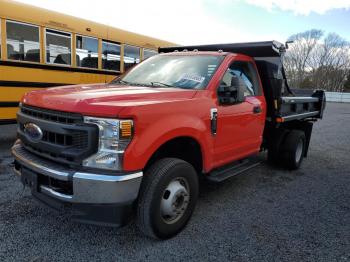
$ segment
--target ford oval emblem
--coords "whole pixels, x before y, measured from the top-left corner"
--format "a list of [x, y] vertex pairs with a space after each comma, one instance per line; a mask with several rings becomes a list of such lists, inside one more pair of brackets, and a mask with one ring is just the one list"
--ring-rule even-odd
[[31, 123], [26, 123], [24, 126], [24, 132], [27, 138], [32, 141], [34, 142], [38, 142], [42, 139], [43, 135], [43, 133], [40, 127], [35, 124]]

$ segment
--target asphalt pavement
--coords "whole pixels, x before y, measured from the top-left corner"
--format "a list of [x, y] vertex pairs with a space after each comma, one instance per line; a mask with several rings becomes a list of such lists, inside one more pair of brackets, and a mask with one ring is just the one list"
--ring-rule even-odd
[[9, 149], [15, 138], [15, 126], [0, 126], [0, 261], [156, 261], [328, 261], [350, 261], [350, 104], [328, 103], [324, 119], [315, 123], [308, 156], [298, 171], [289, 171], [276, 167], [269, 166], [266, 162], [244, 174], [233, 178], [219, 185], [203, 184], [197, 206], [190, 223], [178, 236], [166, 241], [158, 241], [147, 238], [138, 231], [134, 223], [119, 229], [84, 225], [71, 221], [66, 214], [54, 211], [34, 200], [12, 173], [9, 166], [12, 161]]

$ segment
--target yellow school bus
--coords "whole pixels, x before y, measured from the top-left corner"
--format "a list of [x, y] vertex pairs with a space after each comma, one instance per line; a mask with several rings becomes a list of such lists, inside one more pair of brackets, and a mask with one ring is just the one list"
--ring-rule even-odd
[[64, 85], [84, 83], [97, 83], [108, 82], [135, 64], [157, 53], [158, 47], [172, 46], [175, 44], [168, 42], [134, 33], [78, 18], [8, 0], [0, 0], [0, 123], [9, 123], [14, 122], [20, 99], [25, 92], [36, 89]]

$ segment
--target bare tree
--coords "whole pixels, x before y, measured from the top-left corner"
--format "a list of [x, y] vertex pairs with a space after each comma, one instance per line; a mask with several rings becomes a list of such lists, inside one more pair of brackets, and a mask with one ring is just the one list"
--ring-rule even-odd
[[290, 46], [285, 57], [285, 67], [292, 87], [319, 88], [325, 89], [329, 91], [344, 91], [345, 85], [350, 73], [350, 43], [335, 33], [331, 33], [322, 39], [323, 33], [321, 30], [317, 30], [313, 29], [308, 31], [291, 36], [289, 40], [295, 41]]
[[330, 33], [317, 47], [314, 51], [311, 57], [310, 62], [310, 66], [312, 69], [312, 81], [315, 86], [323, 86], [326, 90], [333, 91], [343, 91], [345, 82], [349, 71], [350, 65], [350, 52], [349, 43], [338, 35], [334, 33]]
[[293, 35], [288, 38], [288, 41], [293, 41], [293, 44], [291, 44], [285, 57], [285, 61], [286, 69], [289, 75], [291, 86], [300, 86], [304, 80], [306, 76], [308, 70], [307, 69], [308, 62], [313, 51], [318, 42], [323, 35], [323, 31], [314, 29]]

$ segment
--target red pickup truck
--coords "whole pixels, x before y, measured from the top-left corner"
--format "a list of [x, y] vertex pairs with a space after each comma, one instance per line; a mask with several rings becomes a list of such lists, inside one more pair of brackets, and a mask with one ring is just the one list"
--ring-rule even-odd
[[285, 75], [282, 62], [285, 47], [276, 41], [266, 42], [161, 48], [161, 54], [150, 58], [135, 67], [124, 75], [107, 84], [80, 85], [61, 87], [29, 92], [23, 97], [18, 114], [18, 139], [11, 150], [15, 159], [14, 170], [20, 177], [23, 184], [30, 186], [33, 196], [53, 208], [70, 207], [74, 219], [84, 222], [105, 225], [124, 225], [134, 214], [140, 229], [147, 235], [163, 239], [171, 237], [183, 229], [190, 218], [196, 204], [198, 193], [198, 179], [205, 178], [214, 182], [220, 182], [257, 165], [253, 156], [264, 150], [268, 150], [268, 160], [296, 170], [307, 155], [313, 122], [322, 117], [325, 104], [324, 92], [320, 90], [305, 92], [301, 95], [289, 88]]

